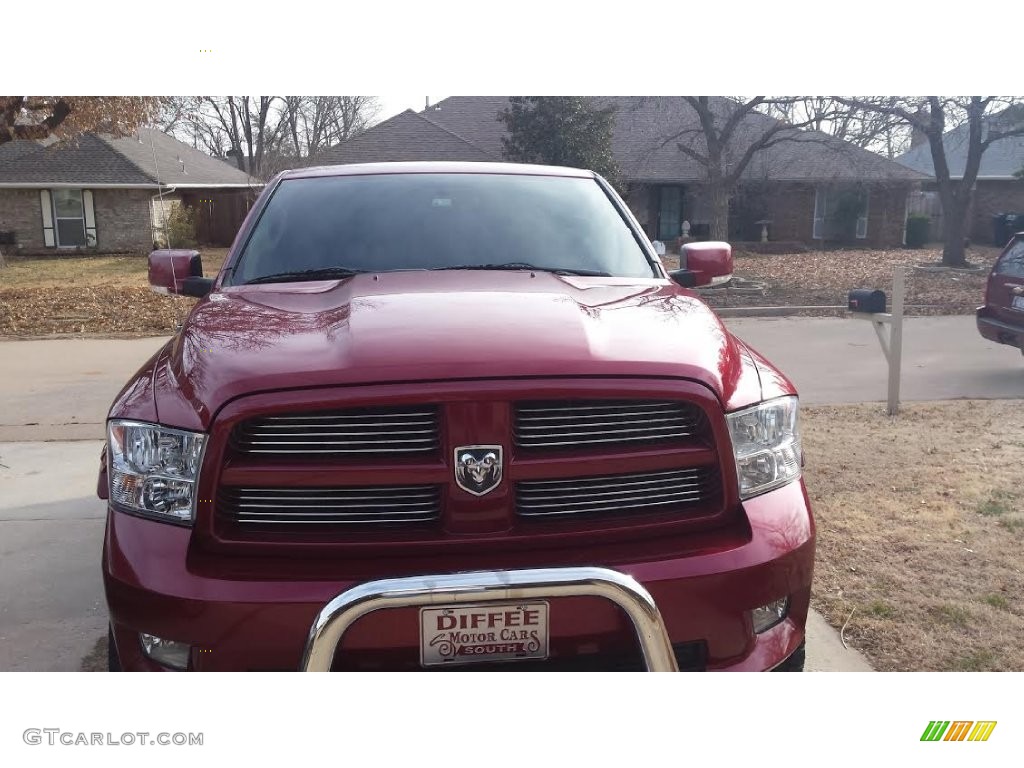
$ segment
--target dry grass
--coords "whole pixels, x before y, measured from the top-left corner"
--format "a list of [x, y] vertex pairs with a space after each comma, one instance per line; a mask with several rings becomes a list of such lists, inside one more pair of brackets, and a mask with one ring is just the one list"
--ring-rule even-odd
[[[65, 334], [153, 335], [173, 332], [177, 320], [185, 315], [194, 302], [191, 298], [161, 296], [149, 290], [147, 280], [148, 264], [145, 256], [68, 256], [64, 257], [20, 257], [11, 259], [9, 265], [0, 271], [0, 336], [35, 336]], [[226, 249], [207, 249], [202, 252], [205, 275], [212, 276], [218, 272], [227, 253]]]
[[[754, 306], [846, 306], [848, 291], [855, 288], [883, 289], [890, 298], [894, 267], [901, 265], [935, 264], [941, 260], [941, 248], [922, 249], [814, 251], [800, 254], [767, 255], [739, 253], [735, 255], [734, 273], [738, 278], [766, 284], [764, 290], [753, 291], [728, 288], [704, 290], [701, 295], [709, 305], [716, 308]], [[988, 272], [999, 253], [999, 249], [979, 246], [969, 249], [967, 260], [983, 269], [973, 273], [957, 272], [932, 273], [917, 271], [908, 271], [906, 302], [909, 306], [907, 314], [971, 314], [982, 301]], [[675, 258], [666, 259], [666, 266], [675, 265]], [[804, 314], [824, 314], [819, 311]]]
[[819, 535], [814, 597], [815, 606], [837, 628], [854, 612], [844, 634], [848, 641], [868, 656], [876, 668], [884, 670], [1024, 670], [1024, 558], [1024, 487], [1021, 482], [1024, 459], [1024, 408], [1020, 401], [959, 401], [906, 405], [894, 421], [877, 404], [807, 408], [804, 412], [807, 485], [814, 504]]
[[[0, 290], [19, 288], [78, 287], [147, 287], [148, 262], [145, 255], [113, 255], [109, 256], [69, 256], [11, 257], [8, 266], [0, 271]], [[205, 275], [214, 275], [218, 272], [227, 253], [227, 249], [205, 249], [201, 251]]]

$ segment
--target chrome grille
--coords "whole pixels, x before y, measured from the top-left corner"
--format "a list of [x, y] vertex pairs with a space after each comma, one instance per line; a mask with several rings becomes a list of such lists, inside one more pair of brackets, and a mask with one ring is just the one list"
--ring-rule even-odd
[[524, 448], [563, 448], [591, 445], [631, 444], [638, 445], [647, 442], [679, 441], [695, 436], [701, 427], [702, 415], [699, 409], [689, 404], [669, 401], [565, 401], [544, 403], [520, 403], [515, 407], [514, 434], [515, 445]]
[[516, 486], [517, 514], [524, 516], [555, 516], [591, 513], [623, 513], [637, 511], [658, 511], [691, 506], [709, 501], [716, 490], [714, 469], [702, 467], [634, 474], [607, 475], [554, 480], [520, 481]]
[[265, 416], [247, 420], [236, 427], [232, 437], [232, 446], [239, 453], [301, 455], [388, 454], [411, 454], [435, 451], [438, 447], [438, 410], [433, 405], [415, 407], [353, 409], [341, 411]]
[[436, 485], [411, 485], [407, 486], [372, 486], [333, 488], [258, 488], [226, 487], [221, 490], [218, 508], [221, 515], [237, 523], [258, 525], [309, 524], [332, 525], [402, 523], [417, 523], [437, 520], [440, 509], [440, 491]]

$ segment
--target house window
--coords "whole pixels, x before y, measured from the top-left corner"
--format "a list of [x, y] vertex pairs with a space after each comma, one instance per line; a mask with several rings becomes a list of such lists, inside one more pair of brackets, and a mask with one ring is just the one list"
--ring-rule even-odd
[[81, 190], [59, 189], [53, 191], [54, 218], [57, 241], [57, 247], [82, 247], [86, 246], [84, 207]]
[[867, 238], [868, 226], [869, 194], [867, 188], [853, 185], [831, 187], [817, 187], [816, 192], [812, 231], [812, 239], [845, 242]]
[[97, 246], [96, 224], [93, 203], [93, 195], [90, 190], [70, 189], [56, 189], [52, 190], [41, 190], [40, 197], [44, 238], [44, 244], [49, 247], [68, 248], [93, 247]]
[[683, 199], [682, 188], [677, 186], [663, 186], [658, 188], [660, 194], [657, 234], [657, 239], [664, 242], [673, 241], [681, 235], [682, 210], [682, 203]]

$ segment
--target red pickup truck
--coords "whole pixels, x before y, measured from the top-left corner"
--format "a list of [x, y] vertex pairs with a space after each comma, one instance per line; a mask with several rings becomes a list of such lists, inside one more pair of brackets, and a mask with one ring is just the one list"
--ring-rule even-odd
[[216, 278], [204, 278], [197, 252], [159, 250], [150, 255], [150, 282], [157, 290], [200, 297], [180, 331], [137, 372], [112, 404], [98, 491], [109, 507], [103, 554], [112, 670], [299, 670], [527, 669], [800, 670], [814, 561], [815, 528], [804, 484], [796, 391], [783, 374], [728, 331], [690, 288], [722, 280], [732, 272], [731, 250], [724, 242], [687, 245], [683, 268], [668, 273], [629, 209], [606, 181], [587, 170], [506, 164], [412, 162], [285, 171], [265, 187]]

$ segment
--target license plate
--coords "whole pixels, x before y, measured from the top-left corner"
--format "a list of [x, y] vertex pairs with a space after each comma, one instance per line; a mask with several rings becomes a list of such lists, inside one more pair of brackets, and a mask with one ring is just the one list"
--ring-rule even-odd
[[549, 606], [547, 602], [529, 603], [493, 603], [420, 609], [420, 625], [421, 665], [430, 666], [548, 658], [548, 620]]
[[1012, 307], [1015, 309], [1019, 309], [1024, 310], [1024, 296], [1014, 296], [1012, 300]]

